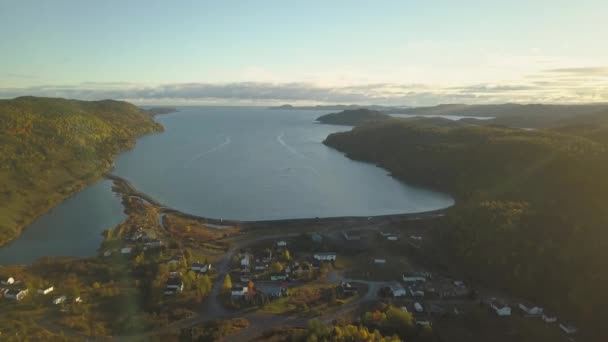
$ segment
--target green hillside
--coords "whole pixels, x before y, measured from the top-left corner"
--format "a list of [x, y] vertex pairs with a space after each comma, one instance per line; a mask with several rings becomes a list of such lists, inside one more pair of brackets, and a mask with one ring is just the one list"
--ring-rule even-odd
[[111, 167], [113, 158], [119, 151], [133, 146], [137, 137], [151, 132], [162, 131], [162, 126], [152, 120], [151, 116], [146, 112], [129, 103], [109, 100], [89, 102], [54, 98], [20, 97], [12, 100], [0, 100], [0, 203], [0, 244], [6, 243], [17, 236], [33, 219], [46, 211], [60, 201], [98, 178]]
[[602, 334], [603, 317], [608, 317], [608, 297], [603, 290], [608, 287], [608, 272], [604, 261], [608, 255], [608, 217], [605, 207], [608, 202], [608, 149], [605, 144], [608, 133], [608, 115], [583, 115], [579, 120], [569, 119], [564, 126], [551, 130], [528, 131], [516, 129], [470, 125], [431, 124], [424, 120], [395, 119], [380, 123], [355, 127], [351, 132], [331, 134], [324, 143], [344, 152], [351, 158], [377, 163], [402, 180], [449, 192], [458, 200], [436, 232], [443, 252], [458, 263], [473, 279], [537, 301], [562, 315], [561, 319], [570, 320], [598, 334]]
[[316, 121], [326, 124], [343, 125], [359, 125], [359, 124], [385, 120], [390, 118], [390, 116], [381, 112], [375, 110], [365, 109], [349, 109], [336, 113], [332, 113], [321, 116]]

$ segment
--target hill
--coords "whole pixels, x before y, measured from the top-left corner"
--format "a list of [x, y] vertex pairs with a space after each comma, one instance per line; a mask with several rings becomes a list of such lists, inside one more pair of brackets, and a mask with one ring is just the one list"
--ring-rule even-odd
[[153, 115], [158, 115], [167, 114], [171, 113], [178, 112], [178, 109], [171, 107], [153, 107], [155, 108], [150, 108], [146, 110], [148, 112], [152, 114]]
[[530, 131], [518, 129], [472, 125], [438, 126], [423, 120], [396, 119], [356, 127], [348, 132], [331, 134], [324, 143], [346, 153], [351, 158], [375, 163], [387, 169], [396, 177], [405, 181], [451, 192], [458, 201], [435, 231], [440, 247], [437, 254], [445, 253], [447, 262], [456, 264], [459, 269], [478, 281], [536, 301], [560, 313], [561, 319], [571, 320], [604, 339], [608, 337], [602, 326], [604, 317], [608, 317], [608, 298], [603, 291], [608, 285], [608, 272], [604, 265], [608, 252], [608, 219], [604, 208], [608, 198], [608, 148], [603, 137], [608, 136], [608, 116], [583, 114], [578, 120], [572, 119], [555, 129]]
[[558, 126], [565, 120], [574, 119], [578, 116], [592, 115], [597, 113], [608, 112], [608, 104], [559, 105], [535, 104], [512, 104], [484, 105], [444, 104], [438, 106], [409, 108], [387, 111], [387, 113], [396, 114], [425, 115], [449, 115], [479, 117], [492, 117], [495, 119], [487, 120], [477, 120], [476, 123], [484, 125], [501, 125], [513, 127], [528, 128], [546, 128]]
[[381, 121], [386, 120], [391, 118], [390, 116], [381, 112], [364, 108], [359, 109], [350, 109], [337, 113], [332, 113], [324, 115], [316, 119], [318, 122], [326, 124], [343, 125], [349, 125], [353, 126], [368, 122], [377, 121]]
[[120, 151], [133, 146], [137, 137], [145, 134], [162, 130], [162, 126], [154, 122], [150, 114], [129, 103], [109, 100], [88, 102], [55, 98], [21, 97], [9, 100], [0, 100], [0, 200], [3, 204], [0, 208], [0, 244], [4, 244], [19, 235], [22, 229], [34, 219], [62, 200], [97, 179], [112, 167], [114, 156]]

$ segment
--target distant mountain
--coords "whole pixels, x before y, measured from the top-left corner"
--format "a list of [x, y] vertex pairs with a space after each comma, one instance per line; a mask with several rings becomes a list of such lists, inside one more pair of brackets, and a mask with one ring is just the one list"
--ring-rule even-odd
[[499, 125], [524, 128], [543, 128], [554, 127], [561, 124], [562, 121], [582, 115], [590, 115], [608, 111], [608, 104], [555, 105], [539, 104], [520, 104], [506, 103], [508, 104], [484, 105], [446, 104], [428, 107], [421, 107], [407, 108], [387, 111], [387, 113], [394, 114], [425, 115], [447, 115], [481, 117], [492, 117], [495, 119], [490, 120], [486, 120], [477, 123], [484, 125]]
[[55, 98], [21, 97], [10, 100], [0, 100], [0, 204], [0, 244], [4, 244], [19, 235], [22, 229], [57, 203], [94, 181], [113, 166], [113, 157], [119, 152], [134, 145], [137, 137], [152, 132], [162, 131], [162, 126], [154, 121], [149, 113], [129, 103], [111, 100], [97, 101], [80, 101]]
[[156, 108], [152, 108], [145, 110], [148, 112], [152, 114], [153, 115], [158, 115], [167, 114], [175, 112], [178, 112], [178, 109], [171, 107], [154, 107]]
[[396, 107], [376, 105], [326, 105], [304, 106], [295, 106], [288, 104], [284, 104], [284, 105], [272, 107], [269, 107], [269, 109], [306, 110], [336, 110], [359, 109], [363, 109], [363, 108], [376, 110], [383, 111], [398, 111], [408, 107], [402, 106]]
[[324, 115], [316, 119], [318, 122], [326, 124], [343, 125], [356, 126], [365, 123], [376, 121], [381, 121], [386, 120], [392, 117], [379, 111], [364, 108], [360, 109], [350, 109], [337, 113], [333, 113]]

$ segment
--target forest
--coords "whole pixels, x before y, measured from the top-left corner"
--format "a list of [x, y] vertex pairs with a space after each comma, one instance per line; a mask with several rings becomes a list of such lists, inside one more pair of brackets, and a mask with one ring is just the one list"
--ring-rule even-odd
[[95, 101], [82, 101], [28, 96], [7, 100], [0, 100], [0, 200], [3, 204], [0, 208], [0, 244], [4, 244], [18, 236], [21, 230], [35, 218], [43, 213], [60, 201], [94, 181], [111, 168], [114, 156], [120, 151], [133, 146], [137, 137], [148, 133], [162, 131], [162, 126], [154, 121], [150, 114], [129, 103], [111, 100]]
[[608, 274], [604, 261], [608, 255], [608, 215], [604, 208], [608, 200], [608, 150], [606, 144], [608, 113], [573, 116], [560, 126], [542, 130], [529, 130], [492, 126], [482, 126], [439, 119], [394, 119], [356, 127], [350, 131], [330, 135], [324, 143], [345, 153], [351, 158], [378, 164], [403, 181], [451, 193], [457, 202], [437, 226], [435, 233], [440, 245], [439, 251], [444, 252], [475, 280], [535, 301], [549, 309], [559, 312], [563, 319], [590, 330], [603, 340], [608, 338], [606, 330], [602, 328], [603, 318], [608, 316], [608, 295], [603, 291], [608, 285]]

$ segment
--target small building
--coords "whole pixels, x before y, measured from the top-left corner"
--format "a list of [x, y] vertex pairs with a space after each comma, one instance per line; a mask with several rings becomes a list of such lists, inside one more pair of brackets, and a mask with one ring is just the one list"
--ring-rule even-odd
[[60, 295], [62, 296], [55, 297], [52, 302], [53, 302], [53, 304], [57, 305], [65, 302], [67, 298], [65, 295]]
[[274, 273], [270, 275], [270, 280], [275, 281], [284, 281], [288, 279], [289, 277], [287, 274], [283, 273]]
[[535, 306], [527, 305], [520, 303], [518, 306], [523, 313], [527, 316], [531, 316], [538, 317], [542, 315], [543, 313], [543, 309], [539, 307]]
[[132, 247], [125, 247], [121, 249], [121, 254], [131, 254], [132, 250]]
[[542, 315], [542, 320], [548, 323], [554, 323], [557, 321], [557, 317], [556, 315], [545, 312]]
[[277, 241], [276, 246], [279, 247], [285, 247], [287, 246], [287, 242], [284, 240], [279, 240], [281, 241]]
[[44, 288], [42, 288], [37, 290], [38, 294], [40, 294], [45, 295], [51, 293], [54, 289], [54, 287], [52, 286]]
[[424, 238], [421, 236], [412, 235], [411, 234], [410, 239], [418, 241], [420, 241]]
[[320, 261], [335, 261], [337, 256], [336, 253], [330, 252], [324, 252], [322, 253], [315, 253], [313, 256], [314, 259]]
[[490, 307], [495, 311], [498, 316], [510, 316], [511, 314], [511, 307], [507, 305], [501, 301], [495, 300], [491, 300], [490, 303]]
[[386, 263], [386, 259], [380, 258], [374, 258], [373, 260], [374, 264], [384, 264]]
[[3, 280], [1, 283], [4, 285], [11, 285], [15, 283], [15, 279], [13, 277], [9, 277], [9, 278], [6, 279], [8, 280]]
[[108, 250], [104, 251], [103, 255], [104, 257], [108, 257], [112, 255], [112, 251], [111, 250]]
[[397, 241], [398, 239], [398, 237], [393, 235], [389, 235], [391, 236], [387, 236], [386, 239], [386, 240], [391, 241]]
[[416, 302], [414, 304], [414, 308], [416, 312], [420, 313], [424, 312], [424, 308], [423, 307], [420, 303]]
[[403, 297], [407, 295], [406, 289], [400, 284], [396, 282], [395, 282], [388, 285], [388, 289], [390, 293], [393, 297]]
[[28, 290], [26, 289], [8, 289], [10, 290], [6, 290], [4, 296], [9, 299], [13, 299], [17, 301], [19, 301], [23, 299], [28, 294]]
[[153, 239], [144, 243], [144, 246], [148, 248], [159, 248], [163, 246], [163, 241], [159, 239]]
[[286, 295], [287, 295], [287, 288], [286, 284], [282, 283], [283, 284], [269, 283], [260, 283], [262, 284], [257, 284], [255, 290], [265, 294], [270, 297], [276, 297], [274, 298], [282, 297]]
[[403, 273], [402, 278], [404, 282], [426, 282], [428, 277], [429, 278], [430, 278], [430, 274], [425, 272], [408, 272], [404, 274]]
[[425, 296], [425, 292], [423, 290], [415, 288], [410, 287], [409, 289], [412, 297], [419, 297], [421, 298]]
[[167, 295], [171, 295], [182, 292], [184, 287], [183, 280], [179, 277], [171, 277], [167, 280], [166, 287], [164, 293]]
[[74, 303], [78, 303], [82, 302], [82, 300], [80, 296], [78, 296], [74, 298]]
[[266, 269], [267, 267], [268, 269], [268, 265], [264, 264], [256, 264], [258, 265], [254, 266], [254, 270], [258, 271], [262, 271]]
[[266, 263], [268, 263], [272, 261], [272, 252], [270, 249], [263, 251], [260, 258], [261, 262]]
[[357, 288], [353, 287], [349, 282], [342, 281], [340, 284], [340, 287], [342, 291], [345, 295], [352, 295], [358, 293]]
[[191, 270], [195, 272], [205, 274], [211, 271], [212, 266], [210, 265], [212, 264], [207, 264], [196, 262], [191, 265]]
[[429, 320], [425, 319], [416, 319], [416, 320], [415, 324], [421, 326], [430, 326], [431, 324], [431, 322]]
[[233, 286], [231, 290], [231, 295], [234, 297], [241, 297], [248, 293], [248, 287], [246, 286]]
[[560, 323], [559, 326], [561, 330], [570, 335], [575, 334], [578, 330], [576, 327], [570, 324], [564, 323]]
[[250, 257], [247, 255], [245, 255], [240, 261], [241, 268], [242, 267], [249, 267], [250, 265]]

